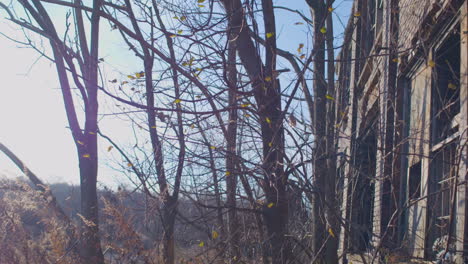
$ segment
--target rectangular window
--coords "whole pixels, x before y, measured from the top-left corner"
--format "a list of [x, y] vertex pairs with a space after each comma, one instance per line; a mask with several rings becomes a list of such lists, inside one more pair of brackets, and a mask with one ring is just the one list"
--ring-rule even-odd
[[369, 29], [368, 42], [367, 47], [369, 51], [371, 50], [375, 39], [376, 29], [376, 4], [376, 0], [369, 0], [368, 5], [368, 21]]
[[461, 54], [459, 25], [456, 25], [454, 29], [434, 52], [434, 60], [435, 68], [433, 72], [434, 82], [432, 93], [432, 101], [433, 131], [432, 135], [433, 143], [437, 144], [458, 131], [458, 127], [457, 116], [460, 112], [460, 58]]
[[364, 24], [365, 34], [365, 46], [366, 54], [364, 55], [369, 55], [372, 48], [375, 43], [380, 29], [382, 24], [383, 14], [383, 0], [367, 0], [367, 12], [366, 23]]
[[429, 184], [430, 192], [428, 207], [429, 224], [427, 233], [428, 235], [429, 256], [434, 257], [435, 252], [430, 249], [436, 240], [448, 235], [449, 229], [449, 223], [452, 205], [453, 187], [457, 173], [457, 160], [456, 149], [457, 145], [456, 141], [449, 144], [445, 145], [440, 149], [432, 154], [432, 157], [430, 165], [430, 180]]
[[421, 191], [421, 161], [417, 162], [417, 163], [410, 167], [409, 176], [409, 198], [412, 199], [418, 199], [422, 196], [420, 195]]
[[433, 49], [433, 61], [428, 65], [432, 67], [431, 121], [431, 139], [432, 144], [431, 149], [430, 173], [428, 182], [429, 186], [428, 209], [429, 222], [427, 233], [428, 256], [433, 258], [436, 253], [432, 248], [435, 242], [441, 239], [454, 230], [448, 230], [452, 205], [453, 187], [457, 173], [457, 151], [456, 151], [458, 136], [460, 112], [460, 83], [461, 46], [460, 23], [454, 23], [442, 32], [447, 32], [443, 37], [441, 42]]
[[375, 189], [374, 185], [376, 170], [376, 153], [377, 148], [376, 133], [371, 127], [367, 134], [358, 139], [358, 146], [356, 151], [356, 155], [354, 163], [356, 173], [355, 178], [353, 183], [351, 227], [351, 235], [349, 243], [350, 250], [357, 253], [367, 251], [370, 247], [372, 242], [374, 209]]

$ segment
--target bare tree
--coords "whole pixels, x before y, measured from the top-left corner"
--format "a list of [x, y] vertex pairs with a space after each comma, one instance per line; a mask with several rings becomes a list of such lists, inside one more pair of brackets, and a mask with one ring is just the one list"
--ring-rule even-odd
[[[8, 6], [2, 3], [2, 7], [8, 12], [10, 20], [27, 30], [34, 32], [48, 39], [51, 47], [64, 102], [69, 125], [77, 150], [80, 171], [81, 193], [81, 214], [83, 218], [80, 243], [81, 252], [85, 262], [90, 263], [104, 263], [98, 231], [98, 209], [96, 187], [98, 171], [98, 153], [97, 149], [98, 111], [98, 69], [99, 27], [100, 17], [98, 13], [102, 5], [102, 0], [93, 1], [90, 20], [86, 22], [83, 17], [82, 10], [78, 8], [74, 9], [76, 35], [71, 37], [68, 24], [65, 39], [61, 39], [46, 7], [38, 0], [18, 1], [28, 15], [23, 18], [16, 18]], [[75, 104], [75, 99], [71, 89], [72, 83], [78, 87], [80, 99], [84, 107], [84, 123], [80, 124]], [[77, 6], [81, 5], [81, 1], [74, 1]], [[89, 30], [86, 30], [85, 25], [89, 25]]]
[[[315, 102], [314, 113], [314, 121], [313, 125], [315, 140], [315, 149], [313, 155], [314, 185], [317, 189], [313, 194], [312, 224], [313, 242], [313, 250], [319, 262], [325, 260], [329, 263], [337, 263], [337, 251], [338, 239], [335, 233], [338, 233], [337, 216], [337, 203], [335, 191], [336, 161], [334, 137], [335, 133], [334, 76], [333, 23], [331, 13], [333, 0], [321, 1], [305, 1], [310, 6], [314, 22], [314, 31], [313, 48], [314, 56], [313, 60], [314, 72], [314, 81], [313, 85]], [[325, 63], [325, 54], [327, 54], [328, 64]]]
[[237, 50], [242, 63], [248, 74], [258, 108], [259, 121], [261, 128], [261, 135], [263, 154], [263, 187], [268, 203], [274, 205], [265, 208], [266, 212], [265, 222], [271, 246], [273, 263], [286, 263], [290, 257], [289, 244], [286, 237], [288, 224], [288, 199], [286, 194], [287, 178], [284, 172], [283, 164], [284, 154], [284, 136], [281, 104], [280, 83], [276, 76], [277, 72], [276, 63], [276, 38], [275, 17], [273, 9], [273, 2], [269, 0], [262, 1], [262, 9], [266, 34], [265, 49], [266, 56], [265, 65], [250, 35], [245, 9], [240, 1], [235, 0], [223, 2], [229, 22], [229, 32], [235, 36]]

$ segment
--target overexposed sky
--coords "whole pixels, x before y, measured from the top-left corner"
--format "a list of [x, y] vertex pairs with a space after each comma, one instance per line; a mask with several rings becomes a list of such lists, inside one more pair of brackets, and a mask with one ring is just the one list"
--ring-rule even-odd
[[[1, 82], [0, 103], [0, 142], [6, 145], [13, 151], [41, 178], [50, 182], [63, 181], [77, 183], [77, 159], [73, 152], [75, 148], [70, 134], [66, 126], [66, 119], [60, 92], [55, 73], [54, 65], [44, 59], [35, 62], [39, 56], [34, 50], [19, 47], [9, 40], [2, 37], [0, 41], [0, 78]], [[12, 165], [10, 161], [0, 154], [0, 173], [17, 175], [22, 173]]]
[[[12, 150], [34, 172], [44, 181], [48, 183], [63, 182], [75, 184], [79, 183], [78, 163], [75, 145], [69, 130], [60, 89], [56, 75], [55, 65], [44, 57], [40, 57], [38, 52], [8, 39], [0, 35], [0, 141]], [[115, 78], [121, 72], [135, 72], [138, 68], [137, 60], [133, 56], [129, 57], [125, 47], [117, 33], [109, 31], [108, 24], [102, 22], [101, 52], [100, 56], [106, 59], [104, 77]], [[121, 183], [127, 183], [126, 179], [115, 177], [116, 173], [108, 167], [106, 160], [112, 156], [105, 151], [107, 143], [101, 141], [100, 165], [99, 181], [107, 185], [115, 186]], [[23, 174], [10, 160], [0, 153], [0, 176], [16, 177]], [[0, 18], [0, 32], [15, 39], [24, 40], [23, 34], [19, 27]], [[121, 121], [108, 118], [101, 121], [107, 131], [114, 131], [113, 136], [122, 136], [128, 126], [124, 126]], [[99, 94], [101, 98], [101, 112], [109, 111], [103, 94]], [[51, 17], [59, 21], [64, 21], [63, 16]], [[45, 41], [43, 46], [47, 49], [49, 44]], [[76, 105], [79, 106], [79, 100], [75, 100]]]
[[[74, 143], [69, 131], [62, 99], [53, 63], [44, 58], [38, 60], [39, 56], [36, 51], [13, 42], [0, 35], [0, 142], [6, 145], [17, 155], [43, 180], [48, 183], [63, 182], [75, 184], [79, 183], [78, 165]], [[119, 78], [120, 73], [130, 73], [142, 70], [141, 65], [137, 59], [128, 52], [128, 48], [120, 39], [116, 31], [111, 32], [106, 22], [102, 22], [100, 57], [105, 58], [103, 73], [107, 79]], [[305, 43], [307, 48], [311, 48], [311, 41], [310, 32], [305, 31], [305, 27], [291, 25], [300, 20], [297, 16], [293, 16], [284, 11], [278, 11], [277, 15], [278, 23], [277, 27], [278, 47], [295, 53], [299, 43]], [[103, 184], [114, 187], [128, 181], [106, 165], [113, 156], [105, 151], [107, 144], [101, 140], [100, 144], [101, 154], [100, 172], [98, 180]], [[118, 119], [106, 118], [101, 121], [100, 126], [102, 130], [112, 132], [112, 136], [123, 139], [128, 131], [128, 125]], [[22, 39], [22, 32], [17, 27], [2, 18], [7, 15], [0, 9], [0, 32], [12, 37]], [[0, 152], [0, 176], [5, 175], [10, 177], [19, 176], [23, 174]], [[340, 7], [341, 20], [346, 24], [349, 16], [349, 11], [352, 1], [348, 0], [340, 0], [336, 2]], [[287, 5], [293, 9], [302, 10], [306, 16], [310, 16], [304, 0], [289, 1]], [[104, 99], [100, 104], [102, 112], [108, 112], [109, 108]], [[342, 32], [342, 25], [338, 22], [334, 33]], [[59, 21], [64, 21], [63, 13], [56, 18]], [[275, 1], [280, 5], [283, 0]], [[47, 41], [43, 44], [47, 48]], [[100, 97], [105, 99], [101, 92]]]

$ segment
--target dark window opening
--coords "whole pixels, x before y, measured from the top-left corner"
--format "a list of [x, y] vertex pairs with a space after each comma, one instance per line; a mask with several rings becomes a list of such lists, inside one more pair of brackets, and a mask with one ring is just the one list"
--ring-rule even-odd
[[367, 21], [364, 27], [366, 31], [365, 36], [366, 34], [366, 38], [365, 45], [366, 55], [369, 54], [375, 42], [380, 29], [382, 24], [383, 14], [383, 0], [368, 0], [367, 5], [368, 3], [367, 10]]
[[409, 198], [412, 199], [418, 199], [422, 196], [420, 195], [421, 191], [421, 163], [420, 161], [410, 167], [409, 176]]
[[455, 120], [456, 115], [460, 112], [460, 79], [460, 39], [459, 26], [454, 30], [434, 53], [435, 57], [434, 83], [432, 99], [433, 109], [433, 142], [436, 144], [458, 131]]
[[[431, 195], [429, 197], [429, 211], [430, 221], [428, 233], [429, 234], [428, 241], [429, 249], [431, 249], [436, 239], [448, 235], [449, 229], [449, 221], [451, 210], [453, 191], [453, 186], [457, 171], [456, 143], [451, 143], [434, 153], [431, 162], [431, 172], [429, 186]], [[428, 255], [434, 257], [435, 252], [428, 252]]]
[[376, 28], [375, 29], [376, 13], [376, 0], [368, 0], [367, 3], [368, 4], [367, 9], [367, 15], [366, 20], [367, 20], [363, 28], [367, 32], [363, 33], [365, 34], [365, 52], [366, 50], [365, 56], [369, 55], [375, 40]]
[[372, 242], [373, 226], [373, 216], [375, 189], [374, 185], [376, 169], [376, 137], [374, 131], [369, 131], [367, 135], [360, 141], [357, 150], [355, 162], [355, 167], [357, 171], [352, 202], [351, 240], [349, 242], [351, 251], [358, 252], [362, 252], [368, 250], [370, 247]]
[[340, 62], [340, 86], [339, 93], [340, 97], [339, 104], [337, 104], [337, 120], [343, 124], [342, 129], [346, 128], [347, 122], [347, 109], [350, 104], [349, 99], [350, 101], [350, 82], [351, 74], [352, 54], [352, 50], [350, 46], [343, 48], [342, 58], [342, 62]]

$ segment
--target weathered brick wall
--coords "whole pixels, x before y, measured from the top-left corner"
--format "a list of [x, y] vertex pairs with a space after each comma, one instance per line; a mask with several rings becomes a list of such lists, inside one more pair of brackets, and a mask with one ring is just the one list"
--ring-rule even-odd
[[411, 42], [414, 37], [417, 36], [417, 32], [421, 25], [422, 21], [429, 11], [432, 5], [437, 0], [399, 0], [399, 20], [400, 24], [399, 29], [399, 44], [400, 50], [406, 50], [412, 48]]

